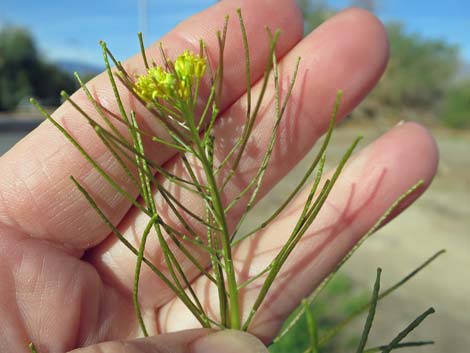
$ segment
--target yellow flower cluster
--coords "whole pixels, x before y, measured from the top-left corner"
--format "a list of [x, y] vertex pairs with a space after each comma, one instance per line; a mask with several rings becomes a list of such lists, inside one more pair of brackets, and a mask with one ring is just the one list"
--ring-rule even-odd
[[204, 58], [186, 50], [182, 55], [178, 56], [173, 65], [174, 70], [170, 71], [165, 70], [160, 66], [155, 66], [148, 69], [146, 75], [138, 76], [135, 85], [135, 91], [145, 102], [151, 102], [160, 99], [167, 100], [171, 98], [179, 100], [186, 101], [191, 98], [194, 80], [202, 78], [206, 69], [206, 62]]
[[160, 66], [148, 68], [147, 75], [139, 76], [135, 84], [136, 93], [145, 101], [150, 102], [159, 98], [167, 99], [171, 95], [174, 88], [176, 79], [174, 77], [171, 73], [165, 71]]

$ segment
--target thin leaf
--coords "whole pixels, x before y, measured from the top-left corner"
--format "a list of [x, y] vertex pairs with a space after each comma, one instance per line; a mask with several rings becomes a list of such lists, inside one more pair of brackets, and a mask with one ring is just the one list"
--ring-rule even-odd
[[70, 133], [66, 130], [50, 115], [31, 97], [30, 101], [45, 117], [49, 121], [73, 144], [80, 153], [93, 167], [114, 189], [128, 200], [132, 204], [139, 209], [144, 213], [148, 214], [148, 211], [143, 208], [136, 200], [136, 199], [125, 190], [112, 178], [101, 168], [98, 164], [83, 148]]
[[[369, 302], [358, 309], [353, 313], [349, 316], [343, 320], [334, 327], [325, 332], [320, 341], [322, 345], [329, 341], [341, 331], [345, 327], [352, 321], [368, 309], [371, 303]], [[421, 265], [416, 269], [395, 284], [390, 287], [380, 294], [378, 298], [379, 301], [386, 297], [395, 291], [411, 279], [417, 274], [425, 268], [432, 262], [445, 252], [445, 250], [441, 250], [435, 254], [428, 259]]]
[[[307, 299], [310, 304], [313, 302], [326, 286], [337, 272], [352, 255], [376, 230], [380, 228], [392, 212], [396, 210], [407, 197], [423, 185], [423, 181], [420, 180], [397, 199], [362, 238], [338, 264], [334, 270], [327, 276]], [[273, 341], [275, 343], [277, 342], [291, 330], [304, 314], [302, 306], [289, 323]], [[332, 334], [325, 334], [324, 337], [334, 336], [341, 329], [335, 331], [336, 333]], [[322, 339], [320, 339], [320, 344], [322, 343]], [[367, 306], [365, 310], [369, 307]], [[324, 340], [328, 341], [329, 339]]]
[[149, 221], [142, 235], [141, 240], [140, 246], [138, 252], [135, 270], [133, 289], [133, 301], [134, 307], [139, 324], [143, 333], [145, 337], [148, 337], [148, 331], [144, 322], [139, 301], [138, 299], [140, 276], [142, 263], [143, 261], [145, 248], [148, 235], [153, 226], [155, 221], [158, 219], [158, 215], [154, 215]]
[[378, 299], [380, 288], [380, 281], [382, 269], [377, 269], [377, 273], [371, 300], [371, 304], [369, 308], [369, 312], [365, 324], [359, 344], [356, 353], [364, 353], [364, 351], [373, 322], [375, 315]]
[[[418, 341], [414, 342], [410, 342], [400, 343], [396, 344], [393, 348], [394, 350], [396, 349], [414, 347], [419, 347], [429, 345], [433, 345], [435, 341]], [[370, 348], [364, 351], [364, 353], [374, 353], [381, 352], [382, 350], [387, 348], [387, 345], [382, 345], [384, 346], [381, 346]]]
[[34, 344], [34, 343], [31, 342], [28, 346], [29, 350], [33, 353], [38, 353], [38, 352]]
[[337, 97], [331, 118], [329, 126], [322, 145], [319, 151], [307, 171], [304, 175], [302, 179], [297, 185], [295, 189], [291, 192], [287, 198], [279, 208], [257, 227], [247, 233], [238, 239], [234, 241], [234, 245], [263, 229], [273, 221], [290, 203], [303, 187], [323, 157], [331, 139], [335, 124], [339, 108], [340, 103], [342, 96], [342, 91], [338, 91]]
[[241, 328], [247, 330], [255, 315], [262, 303], [274, 281], [288, 257], [312, 223], [318, 214], [321, 208], [335, 184], [345, 165], [361, 138], [357, 138], [344, 155], [337, 167], [331, 179], [326, 181], [322, 191], [309, 212], [308, 211], [304, 218], [300, 218], [287, 242], [273, 261], [274, 264], [265, 281], [251, 310], [250, 311], [247, 319]]
[[121, 116], [124, 121], [129, 122], [128, 116], [126, 112], [119, 93], [109, 62], [108, 57], [108, 52], [106, 43], [104, 41], [100, 41], [100, 44], [102, 48], [104, 61], [105, 63], [106, 71], [108, 75], [109, 81], [111, 84], [114, 96], [116, 100], [117, 105], [118, 105]]
[[148, 70], [149, 68], [149, 66], [146, 54], [145, 49], [142, 32], [139, 32], [138, 35], [139, 42], [141, 53], [144, 63], [146, 69]]
[[251, 102], [252, 98], [251, 91], [251, 71], [250, 54], [247, 34], [242, 14], [240, 7], [237, 12], [242, 35], [242, 41], [244, 50], [245, 58], [245, 68], [246, 90], [247, 103], [246, 112], [247, 120], [251, 117]]
[[303, 306], [304, 306], [307, 324], [308, 333], [309, 333], [310, 346], [309, 353], [317, 353], [319, 352], [318, 341], [318, 329], [317, 324], [314, 318], [308, 302], [307, 301], [303, 301]]
[[[240, 137], [240, 143], [236, 143], [234, 147], [237, 146], [238, 152], [235, 156], [235, 159], [227, 176], [223, 183], [223, 187], [225, 187], [233, 176], [237, 168], [252, 132], [253, 127], [260, 110], [266, 92], [273, 63], [272, 59], [275, 52], [275, 48], [281, 31], [276, 31], [274, 35], [270, 40], [270, 48], [264, 75], [263, 80], [261, 84], [261, 90], [259, 95], [254, 109], [251, 116], [245, 125]], [[220, 171], [223, 165], [218, 166], [218, 171]], [[229, 155], [236, 151], [232, 149], [229, 153]], [[266, 30], [270, 33], [268, 29]]]
[[419, 316], [412, 322], [393, 339], [383, 350], [382, 348], [382, 353], [388, 353], [392, 351], [404, 338], [424, 321], [427, 317], [435, 312], [434, 308], [429, 308], [429, 309]]

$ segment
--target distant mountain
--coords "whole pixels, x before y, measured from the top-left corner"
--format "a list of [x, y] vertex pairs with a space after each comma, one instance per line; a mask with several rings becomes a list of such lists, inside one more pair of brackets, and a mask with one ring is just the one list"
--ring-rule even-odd
[[56, 62], [56, 63], [60, 68], [69, 73], [73, 74], [74, 72], [78, 72], [78, 74], [83, 76], [86, 75], [95, 75], [103, 71], [104, 68], [97, 65], [95, 65], [78, 61], [68, 60], [61, 60]]

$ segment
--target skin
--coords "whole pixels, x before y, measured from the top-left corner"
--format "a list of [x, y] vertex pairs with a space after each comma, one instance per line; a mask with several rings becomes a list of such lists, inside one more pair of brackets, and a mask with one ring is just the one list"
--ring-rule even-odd
[[[79, 352], [147, 352], [146, 348], [118, 343], [104, 346], [89, 346], [105, 341], [135, 339], [139, 334], [131, 297], [135, 257], [116, 240], [68, 178], [74, 175], [98, 201], [99, 205], [131, 242], [138, 246], [136, 235], [145, 227], [147, 219], [109, 186], [50, 123], [45, 122], [0, 158], [0, 317], [0, 352], [28, 353], [27, 343], [34, 341], [39, 352], [59, 353], [90, 345]], [[283, 30], [278, 47], [282, 85], [287, 86], [298, 55], [302, 57], [298, 80], [279, 133], [277, 146], [260, 197], [268, 191], [305, 155], [326, 130], [338, 88], [345, 90], [339, 117], [344, 117], [370, 92], [384, 71], [388, 57], [388, 42], [383, 26], [372, 14], [354, 8], [342, 12], [302, 40], [303, 21], [294, 1], [257, 0], [226, 0], [185, 21], [162, 39], [170, 58], [189, 48], [197, 48], [199, 38], [204, 38], [212, 57], [216, 61], [217, 43], [214, 34], [222, 25], [225, 14], [231, 15], [228, 31], [223, 111], [215, 129], [216, 141], [233, 141], [243, 120], [246, 103], [241, 37], [234, 10], [241, 6], [247, 29], [252, 58], [253, 96], [258, 92], [268, 49], [263, 25]], [[421, 178], [426, 184], [402, 205], [407, 206], [423, 192], [435, 174], [438, 156], [434, 140], [424, 128], [414, 123], [406, 123], [392, 129], [355, 155], [344, 171], [322, 211], [284, 267], [250, 328], [250, 332], [267, 344], [274, 338], [283, 321], [302, 299], [311, 292], [395, 200]], [[147, 268], [143, 268], [139, 298], [150, 333], [157, 337], [148, 343], [158, 348], [164, 342], [176, 352], [209, 332], [204, 330], [188, 331], [169, 335], [165, 333], [196, 328], [197, 324], [182, 304]], [[287, 237], [307, 196], [304, 192], [268, 227], [251, 240], [244, 241], [235, 249], [234, 259], [239, 279], [254, 274], [268, 264]], [[64, 104], [53, 115], [132, 194], [138, 196], [123, 173], [83, 119], [70, 105]], [[227, 188], [224, 197], [230, 199], [251, 179], [263, 154], [260, 150], [267, 144], [274, 110], [273, 102], [266, 99], [238, 174]], [[217, 309], [215, 294], [206, 281], [183, 257], [178, 255], [207, 309]], [[89, 87], [108, 110], [118, 113], [106, 75], [102, 74], [91, 81]], [[175, 172], [181, 169], [181, 160], [168, 147], [149, 148], [151, 158]], [[149, 114], [122, 89], [125, 107], [136, 110], [143, 127], [165, 136], [152, 125]], [[257, 281], [242, 292], [241, 309], [245, 318], [256, 296]], [[201, 204], [190, 195], [174, 188], [176, 196], [202, 215]], [[161, 249], [151, 235], [146, 255], [157, 264], [161, 259]], [[143, 72], [143, 64], [137, 55], [124, 63], [131, 72]], [[91, 114], [96, 115], [81, 91], [73, 96]], [[239, 206], [230, 213], [231, 228], [236, 224], [242, 210]], [[148, 49], [148, 57], [158, 58], [158, 42]], [[201, 261], [209, 263], [204, 254], [196, 254]], [[223, 146], [218, 145], [219, 156], [223, 155]], [[165, 213], [164, 205], [159, 203], [160, 210]]]

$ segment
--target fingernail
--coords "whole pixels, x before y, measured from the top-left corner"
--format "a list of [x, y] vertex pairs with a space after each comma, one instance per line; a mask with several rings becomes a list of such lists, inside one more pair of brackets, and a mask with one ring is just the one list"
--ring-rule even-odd
[[255, 337], [247, 333], [235, 330], [224, 330], [202, 337], [193, 343], [191, 353], [241, 353], [239, 352], [248, 353], [268, 353], [267, 348]]

